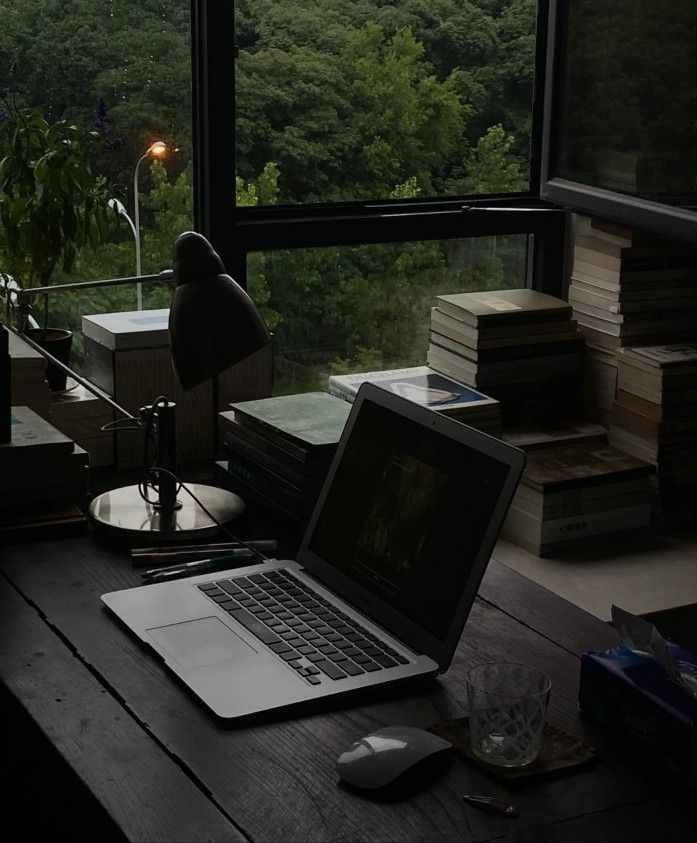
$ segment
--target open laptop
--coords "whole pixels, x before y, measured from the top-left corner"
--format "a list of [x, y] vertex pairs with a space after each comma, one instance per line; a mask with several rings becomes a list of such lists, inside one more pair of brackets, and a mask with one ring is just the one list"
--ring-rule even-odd
[[240, 568], [105, 594], [101, 599], [219, 717], [232, 719], [361, 689], [445, 671], [451, 660], [524, 465], [524, 453], [494, 438], [367, 383], [359, 391], [295, 561], [273, 560]]

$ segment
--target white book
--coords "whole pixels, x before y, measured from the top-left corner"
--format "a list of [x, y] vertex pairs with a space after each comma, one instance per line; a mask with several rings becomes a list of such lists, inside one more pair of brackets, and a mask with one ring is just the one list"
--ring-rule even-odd
[[387, 390], [430, 409], [448, 414], [480, 413], [485, 409], [497, 416], [499, 412], [499, 402], [487, 396], [437, 372], [427, 366], [332, 376], [329, 379], [329, 392], [352, 403], [360, 387], [364, 382], [371, 382]]
[[579, 540], [587, 537], [641, 528], [650, 525], [651, 506], [648, 502], [639, 505], [624, 506], [607, 510], [586, 513], [548, 520], [542, 520], [526, 513], [511, 505], [503, 530], [504, 535], [519, 535], [542, 545]]
[[89, 338], [111, 350], [118, 350], [161, 347], [169, 345], [169, 308], [162, 309], [90, 315], [82, 316], [82, 328], [83, 336]]

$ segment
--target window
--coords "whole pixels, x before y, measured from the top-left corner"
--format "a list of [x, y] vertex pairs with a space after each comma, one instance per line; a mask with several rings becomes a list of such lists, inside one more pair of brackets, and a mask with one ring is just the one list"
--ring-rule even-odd
[[611, 4], [598, 0], [551, 0], [542, 173], [542, 196], [577, 209], [616, 219], [623, 224], [697, 242], [697, 127], [692, 116], [697, 108], [697, 4], [659, 0], [617, 0]]
[[[190, 4], [187, 0], [72, 0], [66, 3], [53, 0], [0, 0], [0, 86], [6, 94], [6, 103], [0, 105], [3, 114], [13, 105], [32, 107], [51, 123], [63, 119], [101, 135], [92, 168], [97, 175], [104, 178], [115, 207], [119, 209], [118, 221], [107, 243], [82, 250], [70, 275], [56, 271], [53, 283], [136, 276], [134, 181], [136, 164], [156, 139], [166, 142], [168, 153], [162, 161], [148, 156], [138, 169], [142, 274], [156, 273], [171, 266], [171, 247], [176, 234], [193, 226]], [[50, 296], [50, 324], [79, 331], [81, 314], [136, 308], [136, 285]], [[167, 288], [158, 291], [143, 284], [143, 306], [163, 306], [171, 297]], [[75, 344], [79, 359], [80, 337]]]

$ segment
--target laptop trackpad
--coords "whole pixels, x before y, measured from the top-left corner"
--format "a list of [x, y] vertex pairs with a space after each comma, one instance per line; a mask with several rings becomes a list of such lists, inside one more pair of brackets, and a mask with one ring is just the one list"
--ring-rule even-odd
[[186, 668], [193, 668], [251, 656], [257, 652], [217, 617], [210, 617], [146, 630], [148, 634], [157, 642], [162, 649], [182, 666]]

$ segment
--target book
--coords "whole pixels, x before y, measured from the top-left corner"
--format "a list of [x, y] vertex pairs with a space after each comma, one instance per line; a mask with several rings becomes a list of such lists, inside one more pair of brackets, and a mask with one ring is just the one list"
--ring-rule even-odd
[[480, 328], [525, 323], [555, 321], [571, 317], [571, 309], [568, 303], [561, 299], [529, 289], [518, 289], [439, 295], [437, 298], [439, 311], [471, 326]]
[[540, 324], [500, 325], [479, 330], [434, 308], [431, 312], [431, 330], [476, 349], [497, 348], [522, 344], [531, 344], [577, 338], [575, 321], [567, 319]]
[[502, 440], [516, 447], [526, 450], [557, 445], [562, 443], [578, 441], [593, 441], [607, 444], [607, 429], [598, 423], [581, 419], [575, 419], [544, 424], [511, 426], [503, 430]]
[[169, 346], [169, 308], [162, 309], [86, 315], [82, 317], [82, 332], [84, 336], [111, 350], [139, 349], [163, 346]]
[[330, 376], [328, 384], [330, 393], [352, 403], [362, 383], [371, 382], [393, 393], [447, 416], [459, 418], [479, 416], [498, 417], [500, 413], [499, 402], [425, 366], [411, 368]]
[[533, 343], [511, 345], [504, 347], [488, 349], [476, 349], [458, 342], [436, 332], [432, 331], [428, 334], [430, 343], [450, 351], [471, 361], [484, 364], [489, 363], [520, 360], [564, 353], [579, 352], [583, 350], [585, 344], [583, 336], [577, 331], [573, 336], [552, 341], [544, 341]]
[[310, 392], [230, 404], [234, 411], [236, 421], [242, 426], [266, 436], [271, 436], [276, 443], [288, 442], [292, 444], [299, 444], [302, 448], [333, 449], [338, 444], [351, 408], [346, 402], [322, 392]]
[[571, 489], [629, 480], [638, 477], [648, 477], [653, 471], [653, 466], [647, 462], [636, 458], [613, 447], [591, 441], [579, 442], [530, 451], [525, 469], [521, 480], [522, 484], [544, 492]]
[[9, 442], [0, 444], [0, 459], [6, 467], [21, 467], [23, 462], [30, 459], [38, 459], [47, 458], [52, 455], [73, 452], [74, 442], [27, 406], [12, 406], [10, 420], [12, 437]]

